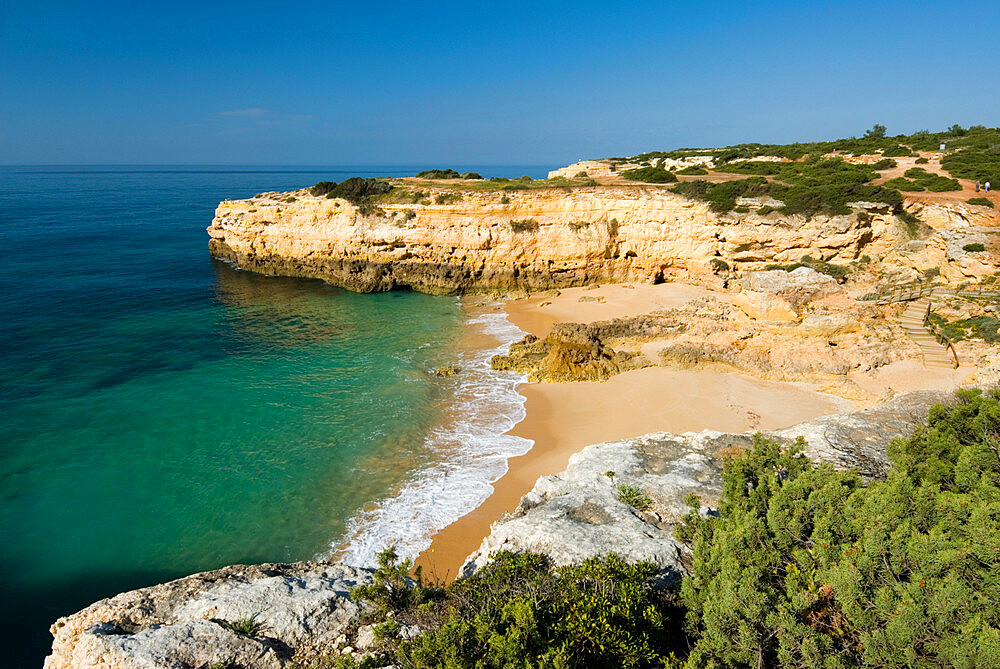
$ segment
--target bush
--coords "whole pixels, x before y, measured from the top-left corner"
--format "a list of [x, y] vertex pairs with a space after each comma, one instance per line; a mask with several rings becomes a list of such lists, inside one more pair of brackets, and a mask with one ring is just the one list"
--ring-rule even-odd
[[418, 605], [432, 598], [436, 594], [433, 589], [423, 587], [420, 570], [418, 566], [415, 581], [410, 582], [409, 573], [413, 565], [412, 560], [408, 559], [400, 562], [394, 547], [390, 546], [377, 555], [378, 566], [374, 573], [374, 583], [355, 586], [350, 591], [351, 598], [357, 600], [363, 599], [374, 603], [381, 613], [398, 612]]
[[1000, 141], [994, 140], [994, 143], [980, 147], [970, 147], [944, 156], [941, 162], [943, 167], [954, 177], [971, 179], [983, 182], [989, 181], [994, 185], [1000, 184]]
[[356, 205], [366, 202], [375, 196], [388, 193], [392, 190], [392, 186], [386, 180], [370, 178], [351, 177], [339, 183], [326, 181], [319, 182], [309, 190], [314, 195], [324, 195], [328, 198], [340, 198], [345, 199]]
[[661, 667], [684, 642], [681, 635], [663, 633], [678, 628], [677, 611], [670, 601], [656, 598], [646, 584], [658, 571], [649, 563], [629, 564], [614, 555], [590, 559], [580, 565], [553, 569], [547, 559], [538, 555], [501, 552], [495, 555], [492, 562], [473, 576], [455, 581], [447, 590], [445, 601], [435, 614], [439, 621], [424, 635], [399, 647], [397, 663], [409, 667], [447, 667], [453, 669], [525, 667]]
[[985, 251], [985, 245], [981, 243], [971, 243], [963, 246], [962, 249], [967, 252], [980, 252]]
[[644, 511], [652, 505], [652, 499], [639, 488], [635, 486], [627, 484], [619, 484], [617, 487], [618, 499], [624, 503], [635, 508], [640, 511]]
[[720, 258], [712, 258], [709, 262], [709, 264], [715, 274], [720, 272], [729, 270], [730, 266], [727, 262]]
[[462, 175], [453, 169], [447, 168], [449, 169], [431, 169], [422, 171], [417, 173], [415, 177], [427, 179], [453, 179], [462, 178]]
[[922, 157], [916, 159], [915, 163], [918, 164], [928, 164], [929, 162], [930, 161], [926, 158]]
[[704, 175], [708, 173], [708, 171], [702, 167], [697, 165], [692, 165], [676, 171], [676, 174], [685, 175]]
[[885, 157], [911, 157], [917, 155], [908, 148], [897, 143], [896, 145], [890, 146], [883, 150], [882, 155]]
[[986, 198], [982, 197], [976, 197], [968, 199], [967, 203], [969, 204], [989, 207], [990, 208], [995, 208], [995, 207], [992, 201]]
[[724, 464], [724, 490], [717, 517], [700, 515], [696, 498], [677, 536], [693, 546], [692, 575], [682, 583], [682, 602], [688, 607], [687, 628], [696, 640], [688, 660], [688, 667], [784, 666], [809, 667], [1000, 666], [1000, 502], [1000, 394], [960, 390], [958, 406], [935, 406], [930, 413], [928, 427], [889, 445], [892, 467], [886, 479], [865, 486], [855, 472], [837, 472], [828, 464], [816, 466], [801, 454], [801, 443], [787, 450], [758, 436], [752, 451]]
[[634, 181], [653, 183], [672, 183], [678, 181], [676, 176], [671, 172], [666, 170], [661, 167], [643, 167], [637, 169], [627, 170], [622, 172], [622, 176], [626, 179]]
[[961, 190], [961, 186], [957, 180], [928, 172], [922, 168], [913, 167], [905, 171], [904, 176], [887, 181], [883, 186], [904, 191], [917, 191], [928, 190], [934, 192]]
[[528, 232], [537, 232], [540, 227], [538, 222], [532, 218], [517, 220], [511, 220], [509, 224], [512, 230], [517, 233]]
[[890, 158], [884, 158], [871, 165], [872, 169], [881, 171], [897, 167], [898, 163], [894, 160]]
[[435, 196], [434, 202], [439, 205], [447, 204], [455, 202], [462, 200], [462, 195], [459, 193], [445, 193]]

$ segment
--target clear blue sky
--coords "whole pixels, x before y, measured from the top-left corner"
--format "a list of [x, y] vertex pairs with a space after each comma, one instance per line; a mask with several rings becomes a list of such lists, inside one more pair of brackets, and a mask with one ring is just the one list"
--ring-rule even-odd
[[880, 121], [893, 133], [945, 128], [950, 123], [1000, 125], [1000, 11], [998, 3], [616, 2], [276, 2], [30, 2], [0, 1], [0, 163], [451, 164], [563, 164], [579, 159], [685, 146], [712, 146], [748, 141], [780, 142], [852, 136]]

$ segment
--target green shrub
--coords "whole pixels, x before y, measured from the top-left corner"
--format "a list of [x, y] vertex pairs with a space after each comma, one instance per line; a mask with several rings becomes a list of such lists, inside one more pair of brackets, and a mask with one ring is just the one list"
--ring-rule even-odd
[[617, 489], [618, 499], [624, 503], [635, 508], [640, 511], [644, 511], [650, 507], [652, 503], [652, 499], [636, 486], [627, 484], [618, 484]]
[[884, 187], [893, 188], [903, 191], [919, 191], [928, 190], [934, 192], [961, 190], [961, 186], [957, 180], [928, 172], [921, 168], [914, 167], [906, 170], [903, 177], [898, 177], [885, 182]]
[[921, 184], [915, 181], [902, 177], [899, 177], [885, 181], [883, 185], [885, 187], [907, 192], [915, 192], [925, 190], [925, 187]]
[[253, 637], [257, 636], [266, 629], [265, 624], [259, 619], [263, 612], [258, 612], [252, 615], [231, 621], [219, 619], [213, 619], [213, 622], [232, 631], [246, 636]]
[[453, 169], [447, 168], [449, 169], [431, 169], [422, 171], [417, 173], [415, 177], [427, 179], [455, 179], [460, 178], [463, 176]]
[[648, 563], [629, 564], [614, 555], [590, 559], [580, 565], [554, 569], [544, 556], [499, 552], [491, 563], [471, 577], [455, 581], [447, 590], [445, 601], [435, 614], [439, 622], [419, 638], [399, 645], [397, 664], [408, 667], [446, 667], [453, 669], [530, 667], [662, 667], [683, 644], [683, 635], [664, 633], [679, 628], [677, 612], [670, 601], [656, 598], [648, 587], [648, 582], [658, 570]]
[[968, 147], [944, 156], [941, 161], [942, 167], [955, 177], [976, 180], [983, 182], [989, 181], [994, 185], [1000, 184], [1000, 140], [993, 139], [991, 143]]
[[718, 273], [722, 271], [726, 271], [730, 269], [730, 265], [725, 261], [721, 258], [715, 257], [710, 260], [709, 264], [712, 269], [714, 273]]
[[328, 198], [340, 198], [345, 199], [357, 206], [375, 196], [389, 193], [393, 188], [391, 184], [382, 179], [351, 177], [339, 183], [326, 181], [322, 181], [310, 188], [310, 192], [314, 195], [320, 196], [324, 195]]
[[764, 177], [752, 177], [747, 179], [715, 183], [699, 180], [678, 183], [670, 190], [684, 196], [707, 201], [713, 211], [720, 213], [731, 211], [736, 205], [736, 198], [741, 197], [752, 197], [770, 194], [771, 186]]
[[928, 164], [929, 160], [925, 157], [921, 157], [916, 159], [915, 163], [918, 164]]
[[910, 149], [897, 143], [896, 145], [890, 146], [883, 150], [882, 155], [885, 157], [911, 157], [915, 155]]
[[971, 243], [963, 246], [962, 249], [967, 252], [980, 252], [985, 251], [985, 245], [981, 243]]
[[915, 238], [918, 236], [921, 229], [925, 224], [917, 215], [902, 209], [899, 209], [895, 214], [897, 218], [903, 222], [906, 226], [911, 238]]
[[517, 233], [530, 232], [537, 232], [540, 227], [538, 222], [532, 218], [517, 220], [511, 220], [509, 224], [512, 230]]
[[433, 589], [424, 587], [421, 578], [421, 568], [417, 568], [414, 581], [410, 581], [409, 574], [414, 562], [409, 559], [400, 562], [394, 547], [390, 546], [377, 555], [378, 566], [374, 572], [374, 583], [359, 585], [350, 589], [351, 598], [357, 600], [363, 599], [371, 602], [383, 613], [402, 611], [420, 604], [432, 598], [438, 593]]
[[1000, 326], [1000, 320], [992, 316], [980, 316], [967, 319], [961, 319], [949, 323], [939, 322], [943, 326], [941, 331], [952, 341], [960, 341], [973, 338], [979, 338], [990, 344], [1000, 343], [1000, 334], [998, 330]]
[[637, 169], [627, 170], [622, 172], [622, 176], [626, 179], [634, 181], [653, 183], [670, 183], [678, 181], [676, 176], [671, 172], [666, 170], [661, 167], [643, 167]]
[[462, 200], [462, 196], [460, 193], [452, 192], [439, 194], [435, 197], [434, 202], [439, 205], [447, 204], [455, 202]]
[[681, 584], [689, 632], [695, 640], [687, 667], [872, 667], [1000, 666], [1000, 510], [1000, 394], [960, 390], [958, 406], [932, 408], [927, 428], [889, 445], [892, 466], [886, 478], [865, 486], [856, 473], [835, 471], [828, 463], [816, 466], [801, 454], [801, 444], [786, 450], [758, 436], [751, 452], [724, 464], [724, 490], [717, 517], [700, 515], [696, 499], [677, 536], [693, 546], [692, 575]]
[[890, 158], [884, 158], [871, 165], [872, 169], [881, 171], [897, 167], [898, 163], [894, 160]]
[[969, 204], [989, 207], [990, 208], [994, 208], [994, 205], [992, 201], [986, 198], [982, 197], [976, 197], [968, 199], [967, 203]]
[[685, 175], [705, 175], [709, 172], [704, 168], [697, 165], [692, 165], [676, 171], [676, 174]]

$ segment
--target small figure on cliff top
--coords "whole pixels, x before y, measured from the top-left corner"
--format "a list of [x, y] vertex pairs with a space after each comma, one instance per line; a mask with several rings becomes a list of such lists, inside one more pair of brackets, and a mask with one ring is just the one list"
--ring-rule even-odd
[[986, 181], [985, 186], [985, 192], [988, 193], [989, 193], [991, 187], [991, 183], [988, 181]]
[[977, 180], [975, 184], [975, 191], [976, 193], [980, 192], [980, 181]]

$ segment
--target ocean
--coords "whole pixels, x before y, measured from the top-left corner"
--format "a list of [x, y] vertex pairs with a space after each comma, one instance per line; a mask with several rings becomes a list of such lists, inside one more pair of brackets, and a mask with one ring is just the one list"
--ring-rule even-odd
[[[314, 559], [337, 550], [345, 561], [365, 565], [390, 542], [411, 556], [426, 546], [429, 533], [474, 508], [505, 469], [506, 459], [531, 445], [503, 433], [524, 415], [515, 375], [490, 372], [488, 357], [520, 334], [495, 307], [470, 312], [459, 299], [403, 291], [359, 296], [316, 280], [260, 276], [209, 257], [205, 230], [219, 201], [354, 176], [413, 175], [415, 167], [32, 167], [0, 167], [0, 235], [8, 262], [0, 280], [0, 532], [1, 667], [38, 667], [51, 644], [48, 626], [58, 617], [122, 591], [229, 564]], [[543, 177], [548, 167], [456, 166], [490, 175]], [[462, 344], [474, 335], [489, 334], [498, 342], [496, 350]], [[432, 369], [454, 363], [465, 370], [459, 377], [437, 378]]]

